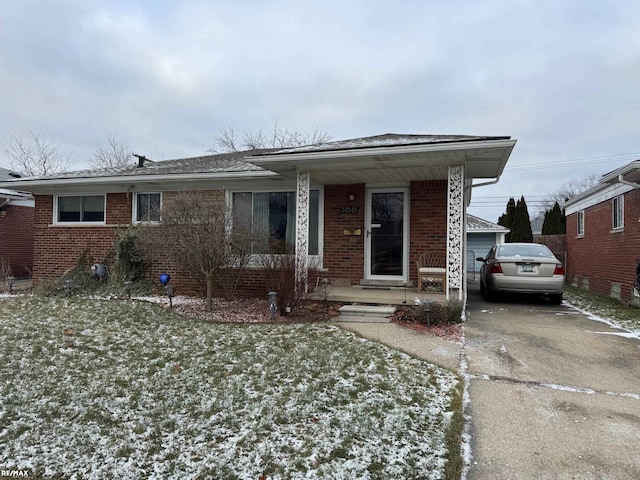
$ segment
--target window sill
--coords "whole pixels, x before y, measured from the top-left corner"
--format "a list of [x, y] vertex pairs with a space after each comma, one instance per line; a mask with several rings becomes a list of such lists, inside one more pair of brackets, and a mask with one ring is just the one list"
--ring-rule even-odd
[[47, 225], [50, 228], [74, 228], [78, 227], [82, 228], [101, 227], [118, 227], [129, 226], [126, 224], [122, 225], [118, 224], [108, 224], [105, 222], [101, 223], [79, 222], [69, 222], [67, 223], [55, 223]]
[[580, 239], [584, 238], [584, 234], [579, 234], [574, 238], [579, 239]]
[[623, 233], [624, 231], [624, 227], [620, 227], [622, 228], [615, 228], [610, 231], [610, 234]]

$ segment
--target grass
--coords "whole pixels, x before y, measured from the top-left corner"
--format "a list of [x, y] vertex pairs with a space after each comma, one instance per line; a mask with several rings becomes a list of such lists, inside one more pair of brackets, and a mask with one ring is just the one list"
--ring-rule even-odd
[[567, 302], [591, 314], [606, 320], [616, 325], [632, 331], [640, 332], [640, 308], [633, 305], [625, 304], [615, 299], [597, 294], [593, 292], [569, 285], [565, 285], [564, 297]]
[[0, 454], [1, 468], [29, 469], [33, 477], [68, 478], [255, 478], [400, 479], [460, 478], [461, 386], [455, 374], [326, 324], [282, 325], [235, 325], [195, 322], [147, 302], [26, 297], [0, 298]]

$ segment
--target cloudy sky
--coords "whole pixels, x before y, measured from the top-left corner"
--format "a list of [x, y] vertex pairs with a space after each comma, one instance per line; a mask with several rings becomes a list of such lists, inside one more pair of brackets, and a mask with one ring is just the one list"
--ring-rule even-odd
[[[94, 150], [111, 135], [129, 143], [135, 152], [157, 160], [202, 154], [213, 145], [215, 135], [227, 126], [241, 132], [269, 129], [274, 122], [293, 130], [325, 130], [336, 140], [387, 133], [509, 135], [519, 140], [500, 184], [475, 190], [470, 212], [493, 221], [503, 212], [509, 196], [525, 195], [532, 217], [538, 201], [569, 179], [607, 172], [640, 157], [640, 3], [635, 0], [434, 1], [268, 0], [221, 1], [131, 0], [25, 0], [0, 2], [0, 138], [33, 130], [73, 156], [77, 168], [86, 168]], [[8, 167], [6, 159], [0, 157], [0, 166]]]

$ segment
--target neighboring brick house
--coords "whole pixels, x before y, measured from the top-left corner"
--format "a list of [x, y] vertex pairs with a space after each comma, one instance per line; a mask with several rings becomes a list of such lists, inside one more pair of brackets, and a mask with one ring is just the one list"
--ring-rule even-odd
[[574, 285], [627, 302], [639, 303], [640, 297], [633, 287], [640, 257], [640, 161], [634, 161], [602, 176], [599, 183], [587, 191], [568, 200], [564, 205], [566, 218], [567, 246], [567, 280]]
[[[0, 277], [10, 274], [17, 278], [29, 278], [33, 263], [33, 240], [34, 200], [31, 194], [10, 189], [0, 188]], [[0, 167], [0, 182], [20, 178], [18, 174]]]
[[[500, 176], [516, 142], [508, 137], [444, 135], [385, 135], [279, 150], [259, 150], [155, 162], [140, 162], [138, 166], [86, 171], [17, 180], [10, 183], [35, 195], [34, 282], [39, 282], [59, 277], [76, 263], [83, 249], [89, 246], [95, 259], [105, 258], [119, 228], [141, 220], [162, 220], [148, 217], [152, 205], [161, 205], [164, 197], [178, 190], [219, 190], [232, 207], [267, 225], [272, 237], [278, 235], [297, 250], [299, 272], [306, 276], [310, 260], [321, 267], [324, 276], [339, 285], [400, 285], [416, 283], [415, 261], [427, 250], [445, 251], [447, 258], [447, 293], [463, 298], [465, 249], [465, 218], [474, 179], [494, 179]], [[152, 276], [163, 270], [173, 270], [178, 288], [188, 274], [176, 271], [170, 259], [154, 261]], [[263, 286], [245, 282], [242, 292], [264, 294]]]

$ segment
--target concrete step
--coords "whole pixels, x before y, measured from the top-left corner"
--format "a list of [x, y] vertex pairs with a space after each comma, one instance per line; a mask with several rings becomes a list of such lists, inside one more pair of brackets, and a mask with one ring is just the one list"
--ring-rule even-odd
[[344, 305], [339, 309], [340, 315], [335, 318], [334, 321], [343, 322], [383, 323], [389, 323], [396, 310], [396, 306], [381, 306], [359, 305]]

